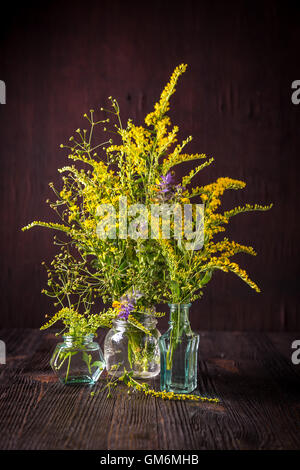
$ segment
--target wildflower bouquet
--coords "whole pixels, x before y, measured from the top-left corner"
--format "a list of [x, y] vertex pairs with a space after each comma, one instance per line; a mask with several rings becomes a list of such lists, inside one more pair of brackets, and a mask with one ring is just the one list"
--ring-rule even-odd
[[[151, 331], [143, 324], [142, 315], [156, 316], [154, 305], [163, 302], [184, 305], [201, 297], [203, 288], [210, 280], [216, 269], [236, 274], [252, 288], [259, 292], [259, 288], [231, 258], [236, 254], [242, 252], [255, 255], [254, 248], [225, 239], [216, 241], [214, 237], [224, 231], [232, 216], [249, 211], [264, 211], [272, 207], [247, 204], [222, 213], [218, 211], [223, 193], [229, 189], [235, 190], [244, 188], [245, 182], [225, 177], [219, 178], [216, 182], [192, 188], [193, 179], [214, 160], [203, 154], [187, 154], [184, 147], [192, 140], [191, 136], [177, 144], [178, 126], [173, 126], [169, 117], [170, 99], [174, 92], [179, 78], [186, 70], [186, 65], [181, 64], [174, 71], [153, 110], [145, 117], [145, 126], [134, 124], [131, 119], [123, 126], [117, 101], [110, 97], [111, 108], [101, 108], [105, 118], [96, 120], [94, 109], [84, 116], [88, 124], [86, 129], [79, 128], [63, 148], [67, 149], [72, 163], [59, 170], [62, 175], [62, 187], [59, 191], [50, 183], [57, 199], [50, 204], [60, 219], [60, 223], [34, 222], [26, 227], [41, 226], [57, 230], [63, 238], [54, 240], [63, 250], [72, 249], [77, 254], [64, 258], [64, 269], [73, 275], [73, 282], [67, 286], [79, 300], [78, 304], [70, 303], [67, 307], [77, 314], [80, 306], [85, 305], [84, 315], [89, 317], [96, 298], [100, 297], [108, 307], [98, 314], [98, 326], [111, 328], [115, 320], [126, 322], [136, 329], [134, 334], [128, 334], [128, 348], [127, 353], [131, 366], [134, 361], [144, 361], [150, 351], [142, 348], [136, 332], [140, 331], [151, 337]], [[173, 317], [173, 326], [167, 348], [167, 368], [171, 371], [174, 358], [174, 351], [179, 347], [184, 328], [179, 315]], [[177, 166], [190, 161], [197, 162], [196, 167], [176, 182], [175, 173]], [[111, 137], [100, 144], [94, 134], [99, 125], [103, 125], [103, 131], [112, 135], [119, 141], [115, 143]], [[53, 293], [64, 309], [65, 290], [60, 288]], [[115, 121], [113, 127], [109, 128], [112, 117]]]
[[[215, 237], [225, 230], [232, 216], [251, 211], [267, 211], [272, 205], [247, 204], [220, 213], [221, 198], [226, 190], [236, 190], [245, 188], [245, 182], [227, 177], [218, 178], [216, 182], [201, 186], [191, 187], [193, 180], [198, 173], [213, 162], [213, 158], [207, 158], [205, 154], [187, 154], [184, 147], [192, 140], [191, 135], [177, 145], [178, 126], [173, 126], [168, 115], [170, 98], [175, 91], [178, 79], [187, 67], [183, 64], [176, 68], [169, 82], [161, 94], [159, 102], [155, 104], [154, 111], [147, 115], [145, 119], [146, 127], [136, 127], [130, 120], [126, 129], [116, 128], [122, 139], [122, 145], [108, 147], [108, 151], [113, 152], [117, 160], [126, 159], [129, 165], [134, 155], [135, 169], [127, 173], [126, 179], [130, 180], [137, 173], [137, 184], [142, 184], [144, 192], [143, 200], [147, 207], [160, 204], [163, 209], [160, 213], [151, 211], [151, 229], [156, 243], [157, 259], [163, 260], [164, 267], [161, 299], [177, 305], [178, 314], [173, 316], [169, 343], [167, 347], [166, 366], [169, 371], [172, 367], [174, 352], [180, 343], [184, 330], [187, 335], [192, 333], [188, 321], [182, 321], [181, 305], [191, 302], [202, 296], [204, 286], [211, 280], [213, 273], [216, 269], [236, 274], [253, 289], [259, 292], [259, 288], [239, 265], [230, 258], [241, 252], [256, 256], [255, 250], [250, 246], [243, 245], [227, 238], [215, 241]], [[190, 161], [200, 161], [197, 166], [175, 183], [174, 170], [179, 165]], [[197, 197], [201, 204], [193, 204]], [[145, 217], [144, 223], [150, 221]]]

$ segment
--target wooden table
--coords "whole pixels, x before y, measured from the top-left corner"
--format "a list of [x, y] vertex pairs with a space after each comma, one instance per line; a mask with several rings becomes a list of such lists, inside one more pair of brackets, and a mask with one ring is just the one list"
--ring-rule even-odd
[[[104, 391], [91, 397], [91, 387], [65, 386], [58, 383], [49, 366], [49, 359], [57, 339], [53, 333], [28, 329], [0, 330], [0, 339], [5, 341], [7, 349], [7, 364], [0, 367], [0, 449], [83, 449], [138, 450], [265, 449], [300, 449], [300, 365], [293, 365], [291, 344], [293, 340], [300, 339], [300, 334], [290, 333], [201, 332], [199, 352], [199, 391], [204, 395], [220, 398], [221, 403], [169, 402], [138, 394], [128, 395], [126, 387], [120, 384], [110, 399]], [[93, 389], [96, 393], [101, 386], [99, 382]], [[153, 385], [159, 388], [159, 379]], [[103, 336], [98, 339], [103, 345]]]

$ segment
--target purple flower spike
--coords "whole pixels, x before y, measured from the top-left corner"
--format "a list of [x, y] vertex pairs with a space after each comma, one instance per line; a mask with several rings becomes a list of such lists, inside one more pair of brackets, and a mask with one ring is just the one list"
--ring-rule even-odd
[[161, 175], [159, 184], [157, 185], [158, 193], [164, 195], [169, 192], [172, 191], [173, 183], [173, 176], [171, 172], [168, 172], [166, 176]]
[[164, 202], [173, 199], [175, 195], [178, 190], [180, 185], [175, 185], [174, 180], [174, 176], [172, 172], [168, 172], [165, 176], [163, 175], [160, 176], [160, 182], [156, 186], [157, 195], [157, 199]]
[[119, 311], [118, 317], [127, 320], [132, 311], [136, 308], [136, 303], [139, 298], [143, 295], [140, 291], [134, 289], [134, 286], [131, 293], [127, 293], [122, 296], [120, 300], [121, 305]]
[[132, 311], [134, 310], [135, 306], [135, 305], [129, 302], [128, 303], [121, 306], [118, 317], [123, 319], [128, 320], [128, 318]]
[[171, 185], [173, 182], [173, 176], [171, 172], [168, 172], [166, 176], [161, 175], [160, 177], [162, 181], [160, 184], [161, 185]]

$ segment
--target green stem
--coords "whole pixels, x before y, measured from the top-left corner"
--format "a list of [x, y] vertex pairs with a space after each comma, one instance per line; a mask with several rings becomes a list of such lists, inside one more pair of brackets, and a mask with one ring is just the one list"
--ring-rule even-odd
[[58, 366], [55, 368], [58, 370], [60, 369], [67, 358], [68, 356], [68, 354], [64, 355], [64, 356], [62, 360]]
[[173, 313], [171, 313], [172, 317], [172, 328], [170, 336], [170, 342], [169, 347], [167, 351], [166, 358], [166, 366], [167, 370], [171, 370], [172, 368], [173, 359], [174, 353], [178, 344], [179, 344], [181, 335], [184, 328], [184, 323], [182, 326], [181, 315], [181, 304], [177, 304], [177, 314], [174, 318]]
[[138, 365], [142, 367], [143, 371], [147, 370], [149, 362], [151, 359], [151, 350], [149, 349], [148, 338], [147, 338], [143, 347], [142, 346], [142, 340], [141, 336], [146, 334], [145, 332], [141, 331], [136, 328], [137, 330], [136, 332], [132, 331], [127, 333], [128, 341], [128, 359], [131, 369], [133, 368], [134, 364]]
[[68, 353], [69, 358], [68, 360], [68, 364], [65, 380], [65, 382], [67, 382], [69, 374], [70, 365], [71, 361], [71, 355], [72, 354]]

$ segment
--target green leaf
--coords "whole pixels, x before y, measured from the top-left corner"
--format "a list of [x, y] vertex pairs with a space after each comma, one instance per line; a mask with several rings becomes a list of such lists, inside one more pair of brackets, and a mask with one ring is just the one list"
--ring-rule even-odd
[[100, 369], [104, 368], [103, 367], [103, 362], [99, 361], [95, 361], [91, 364], [91, 368], [96, 367]]
[[200, 281], [200, 285], [203, 286], [209, 282], [211, 280], [213, 271], [211, 270], [209, 270], [205, 272], [205, 274]]

